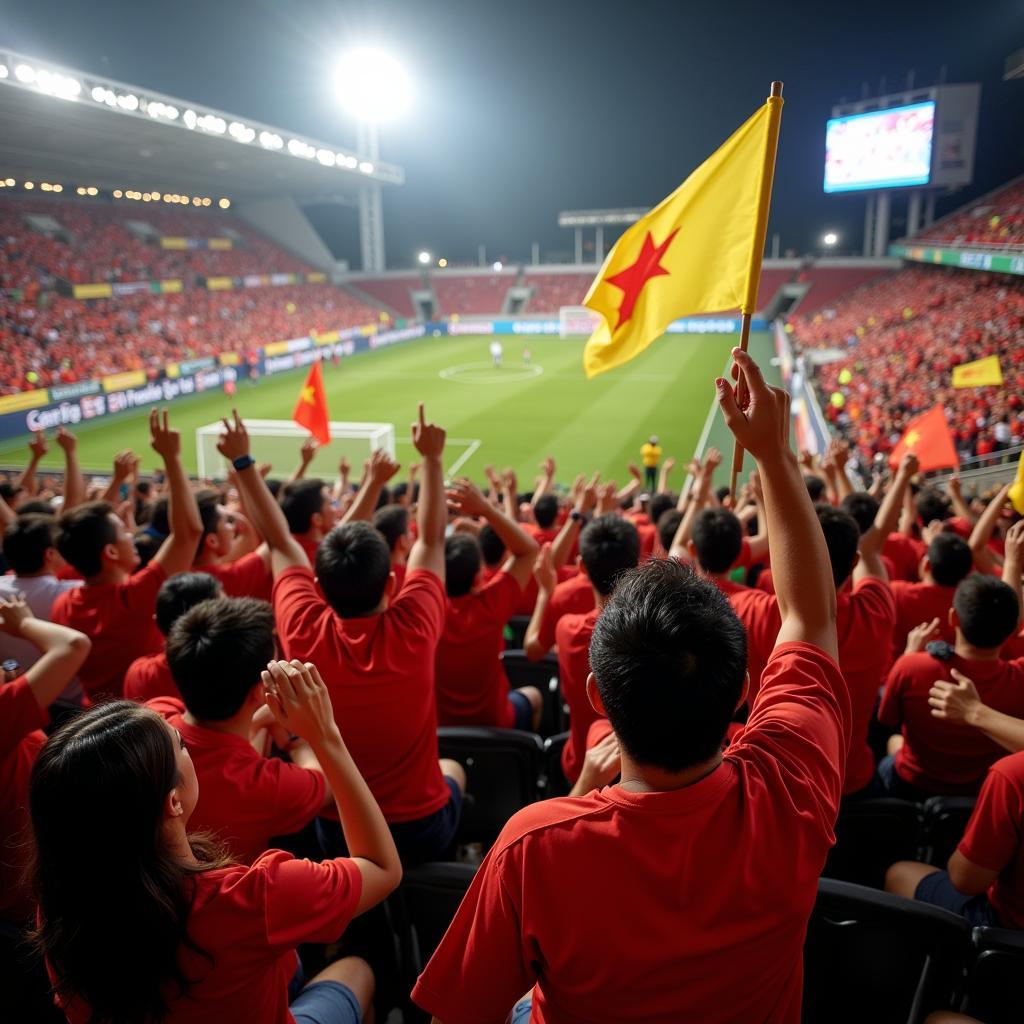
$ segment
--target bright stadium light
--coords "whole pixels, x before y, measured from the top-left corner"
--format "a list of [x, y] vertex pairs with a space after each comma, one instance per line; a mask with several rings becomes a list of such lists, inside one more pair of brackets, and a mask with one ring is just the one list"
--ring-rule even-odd
[[442, 257], [438, 259], [438, 266], [443, 269], [447, 267], [448, 263], [447, 259]]
[[419, 252], [418, 257], [418, 262], [423, 265], [425, 265], [429, 263], [431, 259], [431, 256], [429, 252], [424, 250]]
[[824, 245], [827, 247], [833, 247], [838, 243], [839, 237], [837, 233], [830, 231], [824, 235], [822, 240]]
[[400, 115], [410, 106], [412, 97], [412, 83], [406, 71], [394, 57], [380, 50], [366, 47], [352, 50], [341, 58], [335, 70], [335, 87], [341, 103], [353, 116], [362, 121], [377, 123], [389, 121]]
[[0, 79], [7, 79], [9, 72], [8, 68], [6, 64], [0, 64]]
[[15, 67], [15, 75], [20, 82], [27, 84], [31, 84], [35, 82], [36, 78], [36, 70], [30, 65], [22, 63]]
[[492, 269], [497, 272], [503, 270], [503, 265], [501, 261], [495, 261], [492, 265]]

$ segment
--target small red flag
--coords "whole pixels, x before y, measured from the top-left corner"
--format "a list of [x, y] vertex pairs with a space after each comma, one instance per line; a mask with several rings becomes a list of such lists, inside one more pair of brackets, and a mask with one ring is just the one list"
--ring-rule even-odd
[[921, 472], [938, 469], [958, 467], [958, 458], [942, 405], [937, 405], [929, 411], [917, 417], [909, 423], [905, 433], [890, 455], [890, 466], [895, 469], [905, 453], [911, 452], [919, 458]]
[[316, 361], [312, 365], [293, 412], [293, 421], [307, 429], [320, 445], [327, 445], [330, 441], [329, 417], [326, 396], [323, 382], [320, 362]]

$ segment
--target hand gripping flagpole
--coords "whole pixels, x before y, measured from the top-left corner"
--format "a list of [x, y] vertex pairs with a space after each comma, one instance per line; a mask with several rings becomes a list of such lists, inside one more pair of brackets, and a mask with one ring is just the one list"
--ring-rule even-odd
[[[741, 330], [740, 347], [745, 353], [748, 349], [752, 315], [755, 309], [769, 214], [782, 106], [783, 82], [773, 81], [768, 100], [769, 110], [763, 168], [758, 193], [758, 211], [751, 251], [745, 299], [741, 307]], [[734, 441], [730, 492], [735, 505], [738, 476], [743, 467], [744, 450], [738, 441]], [[740, 376], [737, 385], [736, 403], [743, 409], [748, 399], [744, 379]]]

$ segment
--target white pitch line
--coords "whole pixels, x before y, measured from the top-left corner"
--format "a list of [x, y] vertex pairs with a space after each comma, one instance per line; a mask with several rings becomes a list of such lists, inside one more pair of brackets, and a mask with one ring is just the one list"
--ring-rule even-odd
[[[465, 445], [466, 449], [452, 465], [446, 470], [446, 476], [452, 477], [461, 467], [482, 445], [482, 439], [447, 438], [446, 445]], [[408, 438], [396, 438], [396, 444], [413, 444], [412, 440]]]
[[[706, 444], [710, 433], [717, 407], [717, 400], [713, 399], [710, 405], [708, 414], [694, 454], [694, 458], [701, 459]], [[684, 481], [682, 494], [687, 495], [692, 487], [694, 480], [693, 474], [688, 473]], [[723, 370], [722, 376], [727, 376], [731, 359], [730, 354]]]

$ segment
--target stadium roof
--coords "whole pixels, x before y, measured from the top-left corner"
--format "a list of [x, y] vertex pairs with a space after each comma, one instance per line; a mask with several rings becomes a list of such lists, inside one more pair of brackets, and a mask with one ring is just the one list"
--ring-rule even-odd
[[401, 185], [404, 181], [403, 168], [379, 161], [361, 161], [357, 153], [248, 119], [145, 89], [0, 49], [0, 172], [6, 176], [106, 188], [201, 192], [241, 200], [286, 194], [303, 201], [354, 196], [365, 182]]

